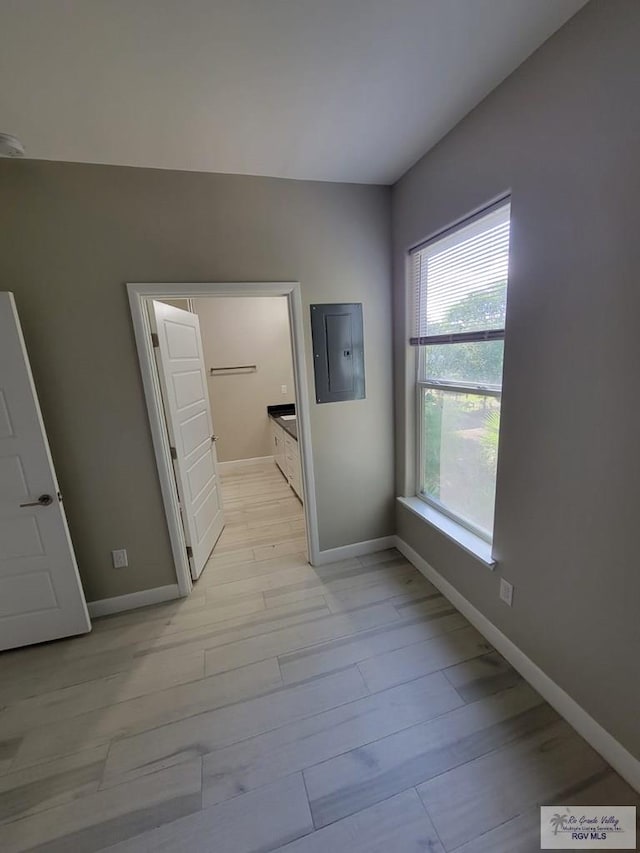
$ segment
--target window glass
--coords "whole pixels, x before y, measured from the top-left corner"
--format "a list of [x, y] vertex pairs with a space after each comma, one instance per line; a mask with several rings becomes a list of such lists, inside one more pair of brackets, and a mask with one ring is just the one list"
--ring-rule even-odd
[[500, 420], [500, 402], [494, 397], [422, 388], [423, 417], [422, 454], [422, 479], [424, 494], [446, 508], [450, 508], [487, 538], [491, 535], [493, 527], [496, 471]]
[[434, 345], [422, 348], [423, 365], [421, 378], [434, 381], [462, 382], [500, 388], [502, 380], [503, 356], [503, 340], [496, 341], [461, 343], [445, 345]]

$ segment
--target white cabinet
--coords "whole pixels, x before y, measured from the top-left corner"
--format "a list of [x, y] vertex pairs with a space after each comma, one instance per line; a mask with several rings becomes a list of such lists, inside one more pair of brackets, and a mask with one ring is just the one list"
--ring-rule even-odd
[[286, 463], [286, 445], [285, 440], [286, 434], [283, 428], [272, 419], [271, 425], [272, 435], [272, 445], [274, 460], [285, 476], [288, 479]]
[[299, 498], [303, 500], [301, 468], [298, 442], [283, 429], [279, 424], [272, 419], [271, 423], [272, 445], [274, 460], [286, 478], [289, 484]]
[[288, 434], [285, 434], [286, 461], [288, 482], [301, 500], [302, 498], [302, 488], [301, 471], [298, 442]]

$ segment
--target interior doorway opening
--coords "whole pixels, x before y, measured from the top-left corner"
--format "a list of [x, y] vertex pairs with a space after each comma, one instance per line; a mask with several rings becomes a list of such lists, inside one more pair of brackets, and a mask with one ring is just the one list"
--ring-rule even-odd
[[155, 452], [180, 594], [188, 595], [196, 578], [217, 560], [255, 553], [256, 560], [303, 553], [310, 563], [317, 562], [318, 542], [309, 423], [309, 408], [299, 283], [245, 283], [241, 284], [129, 284], [128, 289]]

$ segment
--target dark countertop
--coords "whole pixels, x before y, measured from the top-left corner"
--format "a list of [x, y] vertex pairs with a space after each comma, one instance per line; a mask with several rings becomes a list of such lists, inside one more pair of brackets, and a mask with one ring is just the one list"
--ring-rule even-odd
[[288, 433], [293, 438], [298, 441], [297, 428], [297, 420], [283, 420], [281, 415], [288, 415], [295, 414], [295, 404], [284, 404], [280, 405], [267, 406], [268, 415]]

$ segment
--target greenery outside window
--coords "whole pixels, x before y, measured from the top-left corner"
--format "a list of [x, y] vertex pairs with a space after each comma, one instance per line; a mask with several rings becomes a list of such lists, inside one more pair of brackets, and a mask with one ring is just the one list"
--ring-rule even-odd
[[502, 382], [503, 353], [508, 273], [510, 207], [509, 200], [503, 201], [442, 235], [412, 250], [410, 254], [413, 297], [413, 332], [410, 342], [416, 348], [417, 376], [417, 426], [418, 432], [417, 495], [487, 541], [492, 541], [493, 528]]

